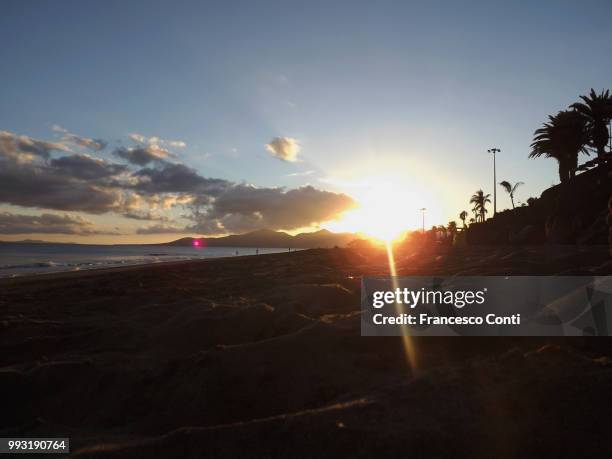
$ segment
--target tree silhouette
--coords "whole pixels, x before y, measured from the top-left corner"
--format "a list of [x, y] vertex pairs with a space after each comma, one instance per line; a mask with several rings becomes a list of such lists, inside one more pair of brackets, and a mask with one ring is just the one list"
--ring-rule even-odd
[[454, 221], [450, 221], [447, 226], [447, 231], [449, 242], [452, 244], [454, 242], [456, 233], [457, 233], [457, 223]]
[[470, 220], [474, 220], [476, 222], [480, 221], [479, 220], [479, 211], [477, 207], [473, 207], [472, 210], [473, 215], [474, 213], [474, 217]]
[[477, 215], [477, 221], [478, 219], [478, 215], [480, 216], [480, 220], [483, 221], [485, 220], [485, 214], [487, 213], [486, 204], [491, 202], [490, 197], [490, 193], [485, 195], [482, 189], [477, 190], [470, 200], [470, 204], [474, 204], [474, 211]]
[[543, 156], [554, 158], [558, 161], [559, 169], [559, 177], [562, 183], [574, 177], [577, 166], [579, 153], [589, 154], [586, 147], [588, 143], [587, 120], [581, 113], [575, 110], [561, 111], [556, 116], [549, 116], [549, 122], [544, 124], [542, 128], [535, 131], [533, 141], [531, 145], [532, 150], [529, 156], [531, 158]]
[[513, 187], [508, 181], [504, 181], [500, 182], [500, 184], [505, 190], [509, 195], [511, 200], [513, 210], [515, 208], [514, 199], [514, 194], [517, 189], [520, 185], [524, 184], [524, 182], [516, 182]]
[[462, 220], [463, 224], [463, 228], [465, 229], [465, 221], [467, 217], [468, 213], [464, 210], [459, 214], [459, 218]]
[[587, 120], [588, 144], [597, 151], [598, 158], [602, 158], [605, 154], [605, 148], [609, 138], [609, 134], [607, 124], [612, 117], [612, 97], [609, 93], [609, 90], [602, 90], [599, 95], [592, 88], [588, 96], [580, 96], [583, 102], [574, 103], [570, 107], [574, 109], [584, 116]]

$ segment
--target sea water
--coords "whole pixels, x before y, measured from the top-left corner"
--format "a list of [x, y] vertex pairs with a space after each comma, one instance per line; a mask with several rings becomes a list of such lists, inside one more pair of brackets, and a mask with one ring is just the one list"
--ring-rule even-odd
[[70, 244], [36, 243], [0, 243], [0, 277], [12, 277], [24, 275], [68, 271], [146, 264], [164, 262], [250, 255], [284, 252], [288, 249], [274, 248], [217, 247], [187, 247], [143, 245], [92, 245]]

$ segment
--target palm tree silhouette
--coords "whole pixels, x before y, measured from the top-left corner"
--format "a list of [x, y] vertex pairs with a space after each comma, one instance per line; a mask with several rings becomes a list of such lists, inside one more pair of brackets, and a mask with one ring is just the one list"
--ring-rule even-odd
[[524, 184], [524, 182], [516, 182], [513, 187], [508, 181], [504, 181], [500, 182], [500, 184], [505, 190], [509, 195], [511, 200], [513, 210], [515, 208], [514, 199], [514, 194], [517, 189], [520, 185]]
[[558, 161], [559, 169], [559, 176], [562, 183], [574, 177], [577, 166], [579, 153], [589, 154], [586, 147], [589, 141], [587, 127], [587, 120], [581, 113], [575, 110], [561, 111], [556, 116], [549, 116], [549, 122], [544, 124], [542, 128], [535, 131], [533, 141], [531, 145], [532, 150], [529, 156], [531, 158], [543, 156], [554, 158]]
[[467, 217], [468, 213], [464, 210], [459, 214], [459, 218], [462, 220], [463, 224], [463, 228], [465, 229], [465, 221]]
[[479, 211], [477, 207], [475, 205], [472, 209], [473, 215], [474, 213], [474, 218], [470, 219], [473, 220], [476, 222], [480, 221], [479, 220]]
[[583, 102], [574, 103], [570, 107], [580, 113], [586, 118], [589, 141], [589, 145], [597, 151], [598, 158], [602, 158], [605, 154], [605, 148], [609, 138], [609, 134], [607, 124], [612, 117], [612, 97], [609, 93], [609, 90], [602, 90], [599, 95], [592, 88], [588, 96], [580, 96]]
[[485, 221], [485, 214], [487, 213], [486, 204], [491, 202], [490, 197], [490, 193], [485, 195], [482, 189], [477, 190], [470, 200], [470, 204], [474, 204], [474, 208], [475, 212], [479, 213], [481, 221]]

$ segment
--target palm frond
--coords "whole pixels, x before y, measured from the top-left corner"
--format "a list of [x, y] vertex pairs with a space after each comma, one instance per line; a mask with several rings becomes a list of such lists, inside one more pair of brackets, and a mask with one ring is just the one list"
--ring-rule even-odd
[[503, 187], [507, 193], [511, 193], [512, 189], [512, 185], [507, 181], [503, 181], [498, 184]]

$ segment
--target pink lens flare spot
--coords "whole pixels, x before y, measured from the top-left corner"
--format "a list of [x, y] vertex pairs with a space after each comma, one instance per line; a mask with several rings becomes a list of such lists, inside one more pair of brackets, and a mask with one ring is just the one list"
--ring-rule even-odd
[[201, 247], [201, 241], [197, 239], [194, 239], [193, 242], [193, 246], [196, 247]]

